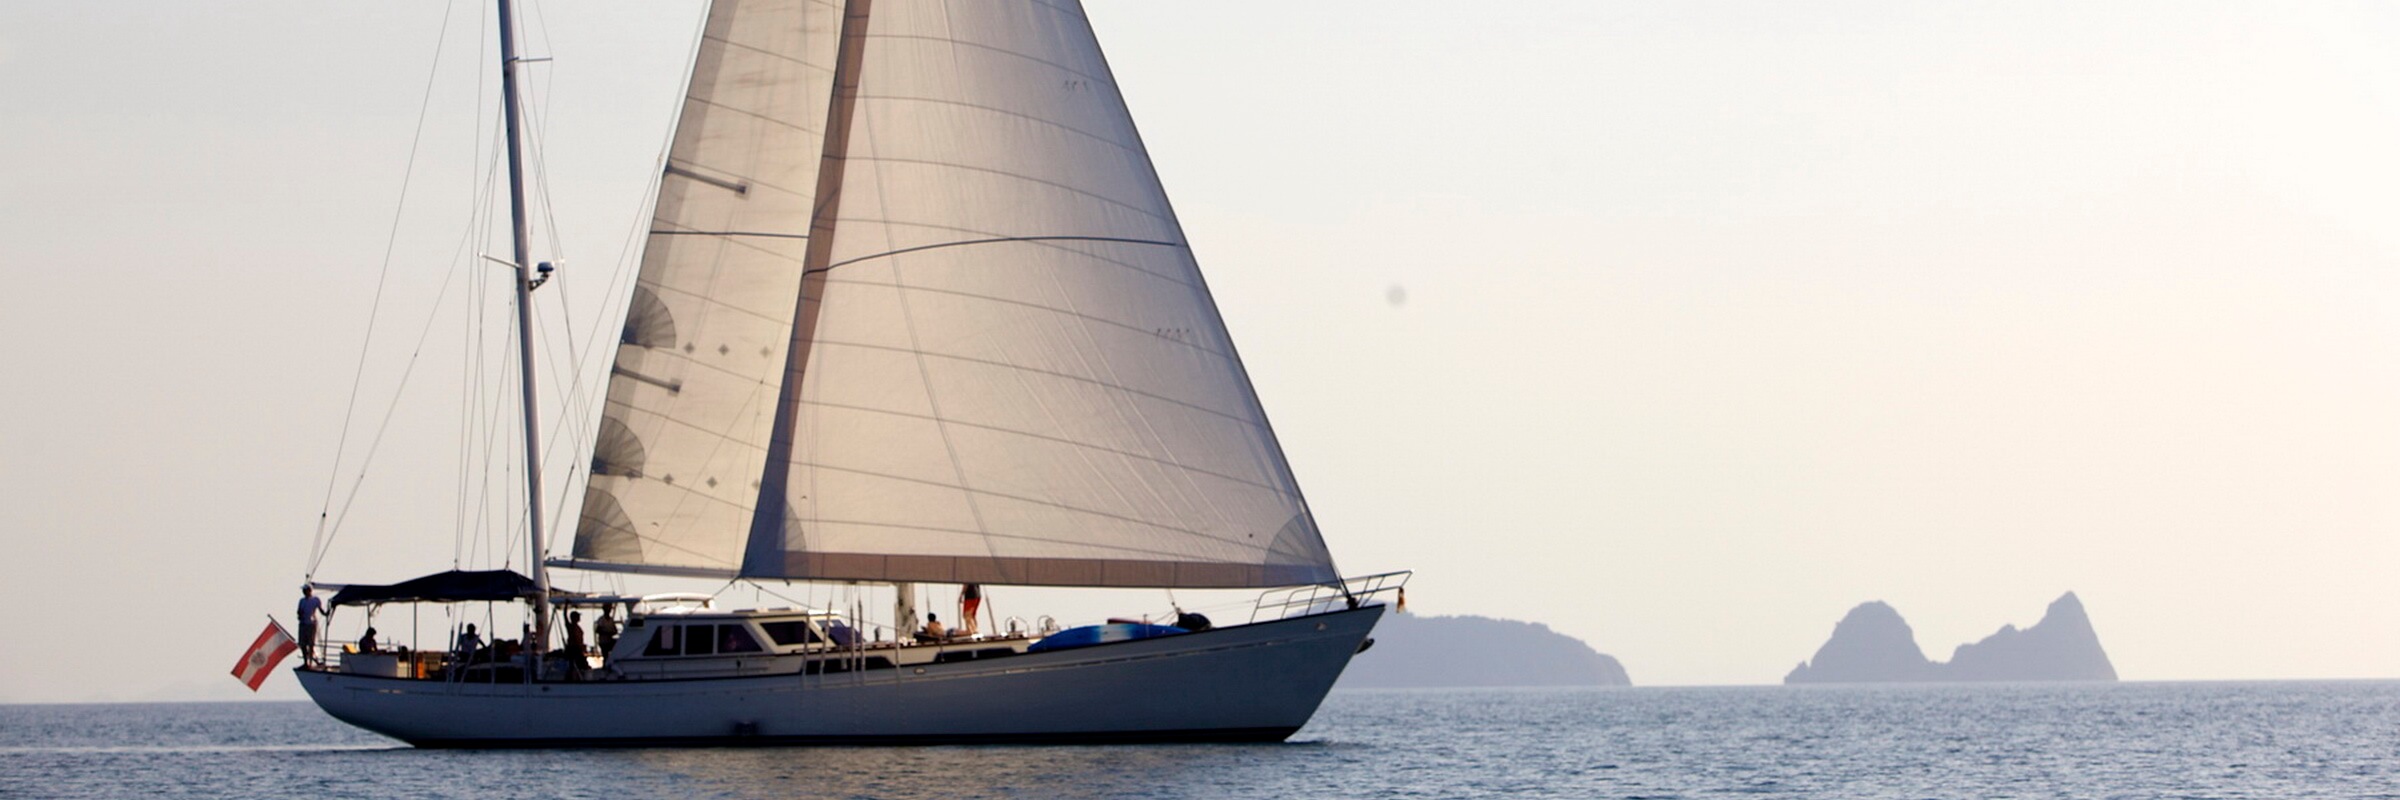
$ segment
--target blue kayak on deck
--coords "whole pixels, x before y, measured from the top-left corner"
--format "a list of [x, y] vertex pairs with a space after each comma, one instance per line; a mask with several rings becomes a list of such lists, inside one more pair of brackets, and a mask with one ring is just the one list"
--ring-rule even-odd
[[1029, 646], [1025, 652], [1034, 653], [1108, 643], [1160, 637], [1188, 633], [1184, 628], [1138, 623], [1110, 623], [1071, 628], [1049, 635]]

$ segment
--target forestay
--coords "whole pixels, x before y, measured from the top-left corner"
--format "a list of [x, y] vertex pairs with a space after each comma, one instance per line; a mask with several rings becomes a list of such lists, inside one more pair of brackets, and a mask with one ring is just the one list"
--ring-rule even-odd
[[[1068, 2], [853, 0], [843, 9], [814, 4], [790, 8], [799, 27], [756, 37], [784, 49], [754, 55], [741, 44], [758, 3], [717, 4], [702, 55], [660, 200], [661, 227], [644, 262], [643, 284], [670, 313], [676, 343], [628, 341], [611, 384], [610, 416], [576, 548], [576, 565], [736, 573], [753, 577], [1103, 586], [1242, 587], [1326, 582], [1338, 579], [1080, 8]], [[789, 62], [790, 92], [743, 81], [744, 113], [764, 117], [740, 136], [708, 134], [727, 112], [724, 61], [771, 56]], [[613, 452], [640, 453], [640, 469], [616, 468]], [[640, 338], [645, 312], [638, 297], [627, 338]]]

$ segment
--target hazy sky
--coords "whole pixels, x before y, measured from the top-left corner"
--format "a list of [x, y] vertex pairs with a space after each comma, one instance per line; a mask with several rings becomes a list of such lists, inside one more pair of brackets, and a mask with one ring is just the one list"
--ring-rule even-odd
[[[1088, 0], [1095, 27], [1337, 560], [1351, 574], [1413, 567], [1412, 610], [1541, 620], [1622, 659], [1638, 684], [1767, 683], [1810, 654], [1850, 606], [1879, 598], [1899, 608], [1935, 659], [2076, 590], [2126, 679], [2400, 677], [2400, 273], [2400, 12], [2377, 4], [1188, 2]], [[0, 337], [18, 348], [0, 404], [0, 588], [19, 598], [0, 631], [0, 701], [209, 696], [268, 612], [287, 618], [327, 488], [348, 392], [427, 85], [434, 86], [353, 441], [364, 443], [430, 314], [435, 321], [406, 399], [321, 579], [386, 580], [447, 568], [453, 553], [491, 550], [458, 522], [464, 287], [500, 274], [461, 257], [492, 132], [476, 83], [486, 7], [457, 5], [437, 73], [442, 3], [133, 3], [0, 5]], [[672, 114], [700, 2], [615, 0], [558, 5], [533, 24], [547, 181], [565, 273], [545, 313], [556, 331], [609, 326], [598, 300], [622, 264]]]

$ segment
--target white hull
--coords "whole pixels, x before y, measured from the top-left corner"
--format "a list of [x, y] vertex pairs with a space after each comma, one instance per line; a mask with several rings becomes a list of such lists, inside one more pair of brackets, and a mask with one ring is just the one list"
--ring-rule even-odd
[[295, 672], [314, 700], [335, 718], [421, 746], [474, 747], [997, 742], [1277, 741], [1306, 723], [1383, 612], [1380, 604], [1356, 609], [1166, 637], [983, 660], [832, 674], [520, 684], [476, 684], [385, 678], [305, 670]]

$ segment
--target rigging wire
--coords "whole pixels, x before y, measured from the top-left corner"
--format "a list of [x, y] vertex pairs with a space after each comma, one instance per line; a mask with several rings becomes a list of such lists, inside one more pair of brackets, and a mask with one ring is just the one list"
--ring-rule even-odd
[[[516, 491], [501, 491], [500, 517], [494, 523], [505, 527], [509, 534], [501, 549], [500, 568], [512, 570], [518, 547], [518, 538], [525, 531], [516, 523], [520, 520], [516, 504]], [[507, 441], [502, 442], [503, 454], [501, 461], [503, 486], [514, 486], [519, 482], [514, 470], [520, 459], [509, 457], [519, 454], [519, 437], [500, 437]], [[497, 387], [504, 393], [514, 385], [509, 370], [503, 370]], [[503, 344], [515, 341], [515, 328], [512, 324], [503, 338]], [[505, 410], [506, 403], [495, 403], [495, 410]], [[494, 431], [500, 427], [496, 423]]]
[[[795, 599], [776, 592], [766, 587], [763, 581], [747, 579], [738, 579], [752, 584], [756, 591], [775, 598], [807, 611], [814, 611], [823, 607], [814, 605], [810, 602]], [[810, 596], [813, 600], [814, 583], [804, 583], [803, 585], [811, 588]]]
[[[474, 288], [463, 321], [461, 368], [462, 386], [458, 489], [454, 534], [454, 563], [460, 562], [485, 540], [480, 529], [485, 488], [477, 487], [470, 505], [468, 483], [472, 478], [489, 474], [472, 470], [475, 459], [474, 443], [481, 419], [482, 402], [480, 356], [483, 341], [478, 316], [484, 306], [481, 282], [470, 279], [469, 285]], [[481, 265], [479, 256], [489, 237], [484, 221], [496, 148], [487, 157], [485, 145], [498, 135], [485, 135], [486, 124], [489, 58], [483, 57], [482, 44], [489, 41], [490, 18], [478, 13], [476, 73], [473, 126], [465, 130], [476, 161], [487, 165], [480, 180], [469, 180], [466, 185], [468, 218], [465, 234], [472, 247], [462, 255], [462, 268], [471, 271]]]
[[[489, 540], [484, 524], [489, 498], [491, 437], [496, 436], [497, 423], [488, 422], [485, 412], [496, 417], [500, 412], [486, 388], [485, 356], [488, 348], [488, 282], [473, 274], [469, 276], [470, 295], [462, 319], [460, 459], [456, 470], [458, 491], [454, 533], [454, 565], [464, 560], [467, 553], [481, 547], [476, 564], [490, 564]], [[498, 179], [502, 132], [495, 127], [488, 134], [476, 133], [475, 148], [484, 167], [477, 180], [469, 180], [468, 214], [456, 268], [472, 274], [487, 267], [482, 254], [490, 239], [492, 219], [491, 196]], [[482, 83], [479, 72], [478, 131], [483, 127]], [[475, 444], [479, 434], [484, 440], [479, 462]], [[469, 482], [475, 483], [470, 504]]]
[[[477, 555], [477, 565], [491, 565], [493, 542], [487, 519], [490, 508], [491, 460], [497, 426], [489, 420], [500, 412], [494, 407], [486, 408], [490, 400], [483, 360], [488, 348], [486, 310], [489, 291], [480, 280], [472, 281], [478, 292], [468, 318], [474, 345], [469, 366], [474, 386], [474, 409], [477, 413], [477, 432], [484, 438], [480, 464], [461, 464], [461, 471], [477, 479], [475, 501], [469, 524], [473, 544], [481, 548]], [[482, 268], [481, 255], [490, 245], [492, 217], [491, 201], [502, 151], [500, 141], [503, 136], [500, 123], [486, 116], [492, 111], [490, 68], [499, 53], [491, 15], [479, 14], [478, 43], [489, 43], [493, 49], [477, 59], [476, 125], [470, 133], [486, 167], [481, 180], [470, 184], [468, 203], [475, 248], [469, 260], [472, 267]]]
[[[467, 526], [470, 471], [465, 467], [473, 461], [474, 430], [477, 423], [477, 377], [469, 366], [476, 343], [472, 318], [480, 306], [470, 289], [470, 297], [463, 310], [459, 360], [461, 373], [456, 434], [456, 463], [459, 468], [453, 470], [453, 569], [462, 569], [467, 543]], [[460, 249], [454, 254], [452, 268], [463, 271], [474, 269], [472, 221], [461, 235]]]
[[[473, 344], [466, 368], [472, 377], [474, 410], [478, 414], [476, 432], [484, 437], [482, 463], [470, 474], [479, 481], [473, 522], [477, 541], [486, 545], [481, 564], [489, 564], [489, 544], [484, 519], [489, 506], [490, 454], [494, 426], [485, 415], [500, 413], [492, 409], [485, 364], [488, 347], [488, 309], [490, 289], [481, 274], [489, 268], [482, 260], [490, 248], [494, 214], [492, 198], [496, 188], [503, 149], [504, 121], [486, 116], [496, 104], [491, 97], [491, 64], [498, 57], [499, 49], [490, 14], [477, 14], [480, 25], [478, 42], [493, 48], [477, 59], [476, 127], [469, 134], [484, 166], [480, 178], [469, 185], [469, 221], [475, 246], [468, 258], [471, 285], [476, 287], [475, 300], [465, 318]], [[461, 464], [462, 473], [469, 465]]]
[[329, 531], [327, 521], [349, 439], [349, 431], [357, 410], [357, 402], [385, 291], [410, 188], [429, 112], [435, 81], [438, 76], [454, 4], [447, 4], [437, 32], [432, 65], [429, 69], [399, 193], [378, 274], [378, 279], [340, 432], [334, 462], [328, 472], [328, 481], [305, 575], [313, 576], [339, 527], [337, 522]]
[[[560, 300], [568, 334], [556, 338], [564, 340], [568, 351], [567, 359], [550, 359], [554, 383], [561, 388], [560, 420], [551, 429], [555, 435], [547, 442], [542, 461], [546, 469], [560, 453], [562, 442], [569, 465], [558, 473], [560, 492], [552, 519], [564, 521], [568, 499], [574, 496], [572, 489], [576, 481], [588, 468], [589, 459], [577, 459], [577, 455], [588, 452], [584, 442], [584, 433], [589, 427], [590, 407], [589, 396], [577, 380], [583, 372], [583, 363], [573, 341], [571, 315], [564, 310], [565, 298], [562, 293]], [[551, 343], [551, 336], [542, 336], [544, 344]], [[557, 375], [562, 369], [568, 373], [564, 376]], [[553, 524], [554, 531], [564, 526]]]
[[[554, 54], [555, 48], [548, 35], [547, 18], [541, 3], [537, 0], [528, 0], [526, 6], [531, 10], [529, 23], [526, 27], [538, 42], [541, 52]], [[555, 73], [545, 73], [540, 93], [546, 97], [549, 93]], [[539, 113], [545, 122], [548, 112], [546, 108]]]
[[[411, 352], [392, 401], [388, 406], [360, 463], [359, 473], [345, 496], [339, 512], [333, 514], [331, 527], [322, 538], [321, 545], [312, 558], [309, 572], [312, 574], [340, 532], [350, 510], [354, 507], [358, 492], [363, 486], [367, 469], [373, 462], [399, 406], [398, 400], [404, 392], [437, 316], [428, 320]], [[436, 306], [446, 295], [452, 279], [446, 278], [437, 297]]]
[[[480, 519], [480, 514], [470, 514], [470, 480], [480, 473], [474, 469], [476, 432], [483, 429], [479, 412], [483, 407], [482, 374], [477, 367], [482, 340], [480, 318], [487, 288], [470, 274], [468, 281], [468, 296], [462, 307], [459, 365], [461, 370], [457, 456], [458, 468], [454, 470], [453, 568], [461, 568], [469, 543], [470, 518]], [[469, 219], [461, 234], [458, 247], [453, 255], [453, 269], [471, 274], [481, 265], [477, 245], [476, 231], [480, 210], [470, 204]]]
[[[492, 391], [486, 391], [487, 375], [484, 360], [489, 348], [488, 282], [473, 279], [469, 282], [479, 293], [469, 309], [470, 334], [473, 344], [468, 368], [473, 386], [471, 399], [484, 442], [480, 465], [461, 462], [461, 474], [479, 477], [473, 515], [467, 528], [473, 532], [473, 543], [482, 547], [479, 564], [492, 564], [493, 537], [488, 535], [493, 450], [502, 425], [497, 419], [506, 409]], [[467, 260], [467, 267], [485, 267], [480, 251], [489, 243], [494, 216], [490, 201], [493, 189], [497, 182], [501, 149], [495, 144], [488, 156], [482, 182], [478, 185], [477, 202], [470, 205], [476, 253]], [[496, 141], [502, 134], [494, 129], [491, 139]]]

